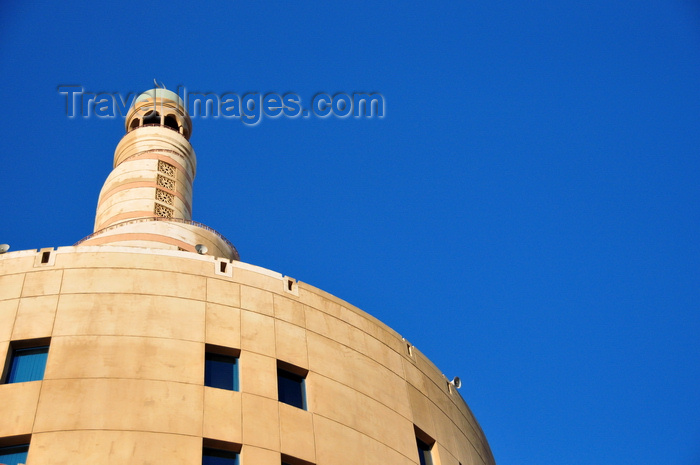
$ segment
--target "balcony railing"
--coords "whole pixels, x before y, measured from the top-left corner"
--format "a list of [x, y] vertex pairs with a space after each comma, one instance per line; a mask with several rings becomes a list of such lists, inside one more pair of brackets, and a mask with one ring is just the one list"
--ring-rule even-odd
[[108, 231], [131, 224], [154, 221], [171, 222], [185, 224], [204, 229], [214, 234], [226, 244], [233, 252], [235, 260], [240, 260], [240, 256], [236, 248], [229, 240], [216, 230], [204, 224], [195, 221], [178, 218], [150, 217], [145, 218], [140, 218], [126, 221], [114, 224], [93, 233], [87, 236], [74, 244], [75, 247], [87, 241]]

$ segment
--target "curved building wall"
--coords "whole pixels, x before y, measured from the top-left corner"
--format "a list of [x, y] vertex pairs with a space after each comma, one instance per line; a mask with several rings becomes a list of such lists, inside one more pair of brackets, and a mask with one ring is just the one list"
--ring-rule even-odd
[[[239, 450], [242, 465], [316, 464], [321, 465], [373, 464], [407, 465], [419, 463], [416, 437], [429, 444], [435, 465], [494, 464], [491, 452], [482, 431], [464, 401], [432, 363], [389, 327], [349, 304], [318, 289], [266, 269], [186, 252], [106, 246], [84, 246], [0, 254], [0, 360], [7, 360], [12, 348], [30, 340], [51, 341], [43, 380], [0, 385], [0, 436], [6, 443], [31, 439], [27, 465], [87, 464], [200, 464], [203, 444], [232, 446]], [[240, 384], [238, 392], [204, 386], [205, 351], [214, 349], [238, 354]], [[278, 401], [277, 368], [281, 366], [305, 375], [306, 411]]]

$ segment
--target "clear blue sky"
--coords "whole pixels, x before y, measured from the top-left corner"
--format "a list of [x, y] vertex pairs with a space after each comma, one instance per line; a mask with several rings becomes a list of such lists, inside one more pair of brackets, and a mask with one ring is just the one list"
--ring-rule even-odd
[[696, 0], [478, 2], [177, 2], [119, 2], [119, 7], [80, 1], [39, 6], [31, 2], [1, 2], [0, 16], [2, 162], [0, 239], [15, 250], [70, 245], [91, 232], [98, 193], [111, 168], [113, 150], [123, 134], [123, 119], [67, 119], [58, 84], [77, 84], [89, 91], [136, 92], [151, 88], [154, 77], [172, 89], [181, 83], [192, 90], [216, 92], [295, 92], [308, 100], [317, 92], [377, 91], [387, 99], [384, 119], [268, 119], [251, 128], [236, 120], [195, 119], [192, 142], [199, 159], [193, 218], [218, 229], [237, 246], [244, 260], [294, 277], [337, 295], [389, 324], [431, 358], [449, 378], [457, 374], [465, 381], [461, 392], [483, 427], [499, 464], [700, 464], [700, 211], [700, 5]]

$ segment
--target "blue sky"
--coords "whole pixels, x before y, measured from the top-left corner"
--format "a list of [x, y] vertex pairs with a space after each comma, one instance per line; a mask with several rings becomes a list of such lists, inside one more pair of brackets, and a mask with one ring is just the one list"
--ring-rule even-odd
[[383, 3], [371, 2], [120, 2], [118, 7], [78, 1], [49, 6], [31, 2], [3, 2], [0, 7], [2, 163], [0, 240], [15, 250], [70, 245], [91, 232], [98, 193], [111, 168], [113, 151], [123, 134], [123, 119], [67, 118], [58, 85], [77, 84], [92, 92], [138, 92], [151, 87], [154, 77], [172, 89], [181, 84], [201, 92], [295, 92], [308, 101], [317, 93], [379, 91], [387, 100], [384, 119], [297, 118], [266, 119], [252, 127], [231, 119], [194, 119], [192, 143], [198, 156], [193, 218], [223, 232], [238, 248], [244, 261], [284, 273], [337, 295], [389, 324], [431, 358], [446, 375], [463, 378], [461, 393], [479, 419], [499, 464], [700, 464], [700, 279], [699, 275], [700, 5], [692, 0], [640, 1], [596, 0], [584, 1], [532, 1]]

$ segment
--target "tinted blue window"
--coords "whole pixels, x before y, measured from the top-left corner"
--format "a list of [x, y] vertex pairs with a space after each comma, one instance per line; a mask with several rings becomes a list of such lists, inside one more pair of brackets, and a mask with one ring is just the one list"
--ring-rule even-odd
[[0, 463], [8, 465], [15, 465], [22, 464], [26, 463], [26, 461], [28, 450], [29, 445], [19, 445], [21, 446], [4, 447], [0, 449]]
[[207, 353], [205, 357], [205, 386], [236, 391], [239, 391], [237, 358], [218, 354]]
[[202, 465], [238, 465], [238, 454], [234, 452], [216, 449], [204, 448], [203, 452], [203, 456]]
[[306, 409], [305, 397], [304, 378], [300, 376], [282, 369], [278, 369], [278, 397], [279, 401], [296, 407], [302, 409]]
[[9, 372], [6, 383], [15, 383], [31, 381], [42, 380], [43, 378], [48, 352], [48, 346], [44, 347], [21, 349], [15, 349], [12, 354]]

